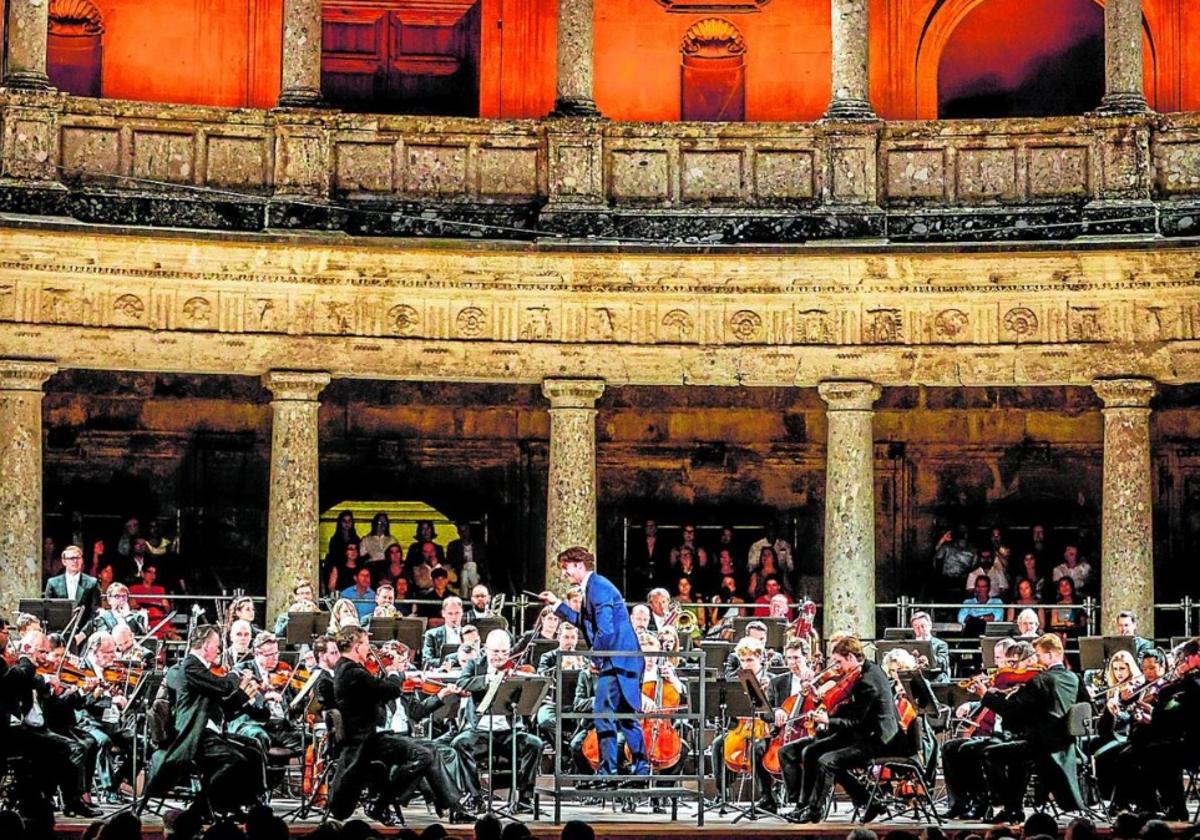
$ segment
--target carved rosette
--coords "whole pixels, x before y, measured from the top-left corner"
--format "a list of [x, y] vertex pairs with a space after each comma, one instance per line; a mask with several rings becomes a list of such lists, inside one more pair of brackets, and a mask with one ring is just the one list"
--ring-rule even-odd
[[263, 384], [272, 394], [272, 441], [269, 486], [267, 567], [267, 615], [276, 615], [286, 608], [293, 583], [298, 578], [308, 580], [316, 586], [319, 569], [319, 496], [318, 396], [330, 381], [330, 375], [323, 372], [293, 371], [272, 371], [263, 376]]
[[37, 597], [41, 591], [42, 508], [43, 504], [42, 414], [43, 384], [58, 368], [52, 363], [0, 359], [0, 567], [5, 571], [0, 577], [0, 615], [15, 616], [20, 598]]
[[1103, 401], [1104, 434], [1102, 511], [1101, 602], [1104, 606], [1105, 626], [1102, 632], [1115, 632], [1115, 616], [1122, 610], [1134, 610], [1142, 624], [1141, 632], [1153, 635], [1153, 534], [1150, 432], [1150, 402], [1156, 392], [1156, 384], [1144, 378], [1101, 379], [1093, 383], [1094, 390]]
[[596, 380], [548, 379], [543, 384], [543, 393], [550, 402], [550, 434], [546, 550], [546, 587], [558, 590], [562, 584], [557, 565], [557, 554], [570, 546], [583, 546], [594, 553], [596, 541], [596, 485], [595, 402], [604, 393], [604, 382]]
[[851, 633], [861, 638], [874, 638], [875, 568], [875, 546], [872, 408], [882, 391], [878, 384], [859, 381], [830, 381], [819, 384], [818, 392], [827, 405], [827, 422], [824, 581], [824, 630], [827, 638], [834, 633]]

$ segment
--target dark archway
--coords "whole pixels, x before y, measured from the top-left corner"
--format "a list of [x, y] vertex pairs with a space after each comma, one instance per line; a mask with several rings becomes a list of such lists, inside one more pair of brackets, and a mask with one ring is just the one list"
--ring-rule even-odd
[[101, 13], [92, 0], [52, 0], [48, 9], [49, 25], [47, 44], [47, 71], [52, 85], [59, 90], [78, 96], [100, 97], [102, 92], [102, 78], [101, 74], [103, 25]]
[[955, 28], [940, 56], [938, 68], [938, 118], [1040, 117], [1082, 114], [1097, 107], [1104, 92], [1104, 10], [1092, 0], [1044, 0], [1033, 15], [1024, 0], [988, 0], [972, 9]]

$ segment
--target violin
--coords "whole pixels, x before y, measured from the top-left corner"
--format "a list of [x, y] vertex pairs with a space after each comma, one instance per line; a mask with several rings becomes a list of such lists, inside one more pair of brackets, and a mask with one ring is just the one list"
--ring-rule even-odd
[[101, 678], [104, 682], [113, 685], [117, 684], [134, 688], [138, 685], [143, 675], [144, 669], [125, 665], [110, 665], [102, 669]]
[[958, 683], [959, 687], [965, 690], [970, 690], [973, 686], [981, 684], [988, 688], [992, 688], [1010, 693], [1022, 685], [1030, 681], [1046, 669], [1039, 664], [1022, 667], [1004, 667], [992, 669], [984, 673]]
[[402, 684], [402, 691], [406, 693], [419, 693], [427, 695], [437, 695], [444, 689], [448, 687], [455, 687], [450, 684], [431, 678], [411, 677], [404, 680]]
[[80, 668], [65, 661], [60, 663], [41, 665], [36, 668], [36, 673], [43, 676], [56, 676], [62, 685], [67, 686], [83, 687], [96, 679]]
[[281, 692], [292, 684], [293, 674], [291, 666], [286, 662], [280, 661], [274, 670], [269, 673], [266, 680], [267, 686], [273, 691]]

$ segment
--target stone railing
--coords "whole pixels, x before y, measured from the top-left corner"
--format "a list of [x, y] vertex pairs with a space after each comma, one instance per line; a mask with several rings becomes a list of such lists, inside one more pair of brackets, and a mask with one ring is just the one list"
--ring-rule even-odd
[[89, 99], [2, 91], [4, 205], [13, 210], [202, 227], [342, 227], [356, 232], [460, 234], [472, 224], [482, 236], [529, 236], [538, 231], [657, 240], [792, 241], [824, 237], [891, 236], [899, 239], [1062, 238], [1088, 233], [1189, 233], [1200, 199], [1200, 114], [938, 122], [699, 124], [618, 123], [598, 120], [509, 121], [369, 115], [317, 110], [258, 111]]

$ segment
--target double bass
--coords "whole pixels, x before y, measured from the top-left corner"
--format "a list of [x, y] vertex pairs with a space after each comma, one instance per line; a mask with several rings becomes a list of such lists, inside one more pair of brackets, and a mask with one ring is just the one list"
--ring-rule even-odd
[[[678, 729], [671, 723], [669, 718], [656, 716], [642, 721], [643, 736], [648, 760], [652, 771], [661, 771], [677, 765], [681, 754], [682, 739]], [[643, 695], [652, 702], [652, 710], [661, 713], [676, 711], [682, 708], [680, 695], [675, 686], [664, 678], [660, 664], [656, 679], [644, 682], [642, 688]]]

